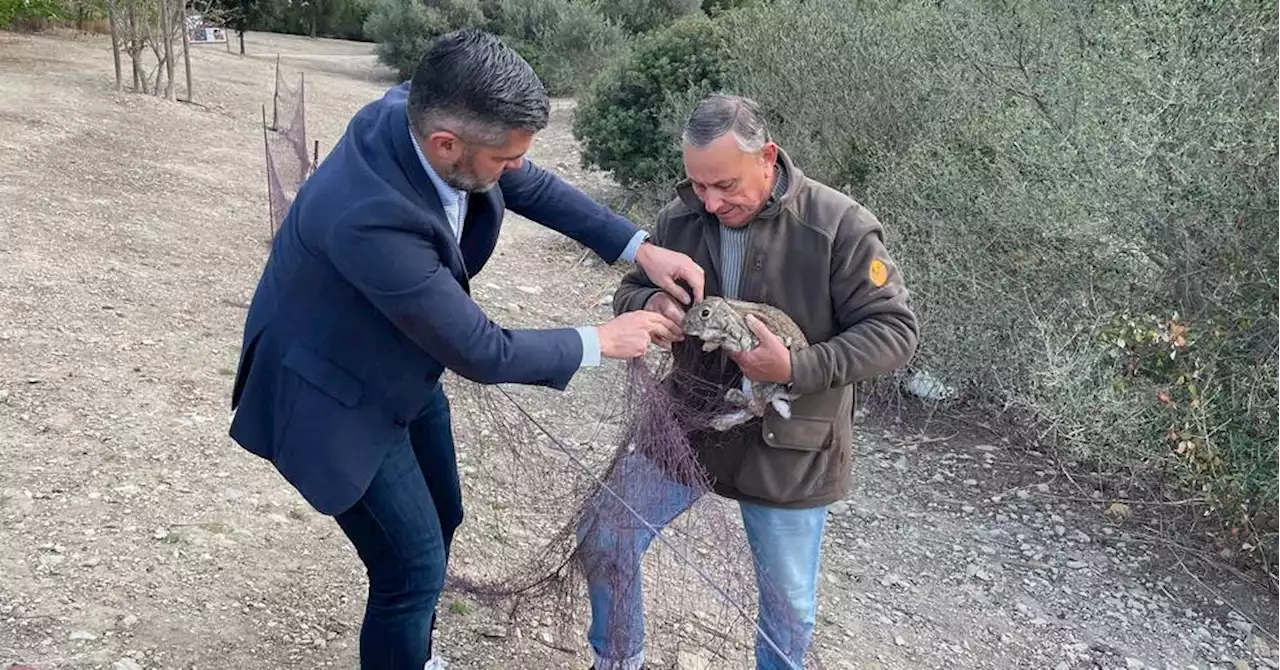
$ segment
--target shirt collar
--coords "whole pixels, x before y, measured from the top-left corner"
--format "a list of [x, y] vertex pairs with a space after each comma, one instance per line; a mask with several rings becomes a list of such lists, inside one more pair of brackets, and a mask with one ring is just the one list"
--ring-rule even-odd
[[461, 192], [445, 183], [426, 158], [416, 138], [410, 129], [409, 133], [412, 145], [425, 171], [434, 185], [443, 205], [447, 207], [456, 205], [461, 199]]

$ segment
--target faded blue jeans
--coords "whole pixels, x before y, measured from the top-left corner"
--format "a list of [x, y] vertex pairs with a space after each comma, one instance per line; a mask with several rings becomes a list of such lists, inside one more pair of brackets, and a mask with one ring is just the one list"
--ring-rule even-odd
[[[804, 657], [811, 642], [816, 614], [816, 592], [827, 507], [786, 509], [739, 502], [747, 539], [753, 555], [758, 592], [759, 614], [755, 644], [756, 670], [790, 670], [803, 668]], [[621, 501], [603, 490], [596, 495], [576, 534], [586, 575], [592, 613], [588, 636], [597, 670], [638, 670], [643, 664], [644, 619], [640, 562], [655, 534], [628, 512]], [[634, 453], [622, 459], [607, 481], [624, 502], [658, 531], [690, 508], [703, 492], [670, 479], [647, 458]]]

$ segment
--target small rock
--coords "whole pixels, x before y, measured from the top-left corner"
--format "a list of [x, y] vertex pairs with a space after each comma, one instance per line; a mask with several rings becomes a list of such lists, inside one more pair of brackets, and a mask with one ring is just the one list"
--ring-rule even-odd
[[77, 630], [71, 632], [68, 637], [69, 640], [74, 641], [90, 641], [98, 639], [98, 636], [93, 632], [85, 630]]
[[966, 486], [971, 487], [975, 487], [978, 485], [978, 481], [975, 479], [967, 479], [962, 483]]
[[840, 516], [848, 513], [851, 505], [845, 501], [838, 501], [831, 504], [828, 508], [828, 510], [831, 515]]
[[10, 392], [6, 389], [0, 389], [0, 403], [4, 403], [8, 401], [10, 397]]
[[542, 291], [541, 287], [533, 286], [517, 286], [516, 289], [524, 293], [533, 295], [540, 294]]
[[1147, 667], [1141, 660], [1130, 657], [1125, 658], [1126, 668], [1133, 670], [1141, 670]]
[[134, 660], [126, 657], [119, 660], [112, 664], [111, 670], [143, 670], [141, 665]]
[[961, 505], [961, 511], [966, 514], [970, 514], [976, 511], [976, 507], [969, 505]]
[[1252, 632], [1252, 624], [1246, 621], [1238, 620], [1232, 620], [1229, 624], [1238, 634], [1241, 638], [1249, 636]]
[[905, 646], [906, 643], [903, 637], [899, 635], [895, 635], [894, 642], [896, 646]]
[[1071, 569], [1081, 569], [1087, 567], [1088, 563], [1084, 561], [1074, 560], [1069, 560], [1066, 564], [1067, 567]]

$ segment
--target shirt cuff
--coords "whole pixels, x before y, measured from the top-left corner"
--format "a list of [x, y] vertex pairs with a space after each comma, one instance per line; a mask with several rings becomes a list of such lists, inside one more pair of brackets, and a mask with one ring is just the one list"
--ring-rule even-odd
[[590, 327], [584, 326], [576, 329], [582, 340], [582, 360], [579, 367], [595, 367], [600, 365], [601, 359], [601, 351], [597, 331], [595, 327]]
[[648, 239], [649, 235], [645, 230], [638, 230], [619, 257], [629, 263], [634, 263], [635, 255], [640, 245]]

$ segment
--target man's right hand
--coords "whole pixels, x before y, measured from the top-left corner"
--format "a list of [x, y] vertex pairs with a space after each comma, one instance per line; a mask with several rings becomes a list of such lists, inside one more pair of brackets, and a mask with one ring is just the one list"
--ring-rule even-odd
[[664, 316], [677, 324], [675, 336], [670, 338], [654, 336], [654, 344], [664, 348], [669, 348], [672, 343], [682, 341], [684, 337], [683, 330], [679, 326], [683, 320], [685, 312], [679, 303], [667, 293], [659, 291], [649, 298], [644, 307], [646, 311], [653, 312]]
[[663, 314], [647, 310], [624, 313], [597, 328], [602, 357], [614, 359], [631, 359], [644, 355], [651, 341], [668, 340], [677, 336], [679, 332], [679, 325]]

